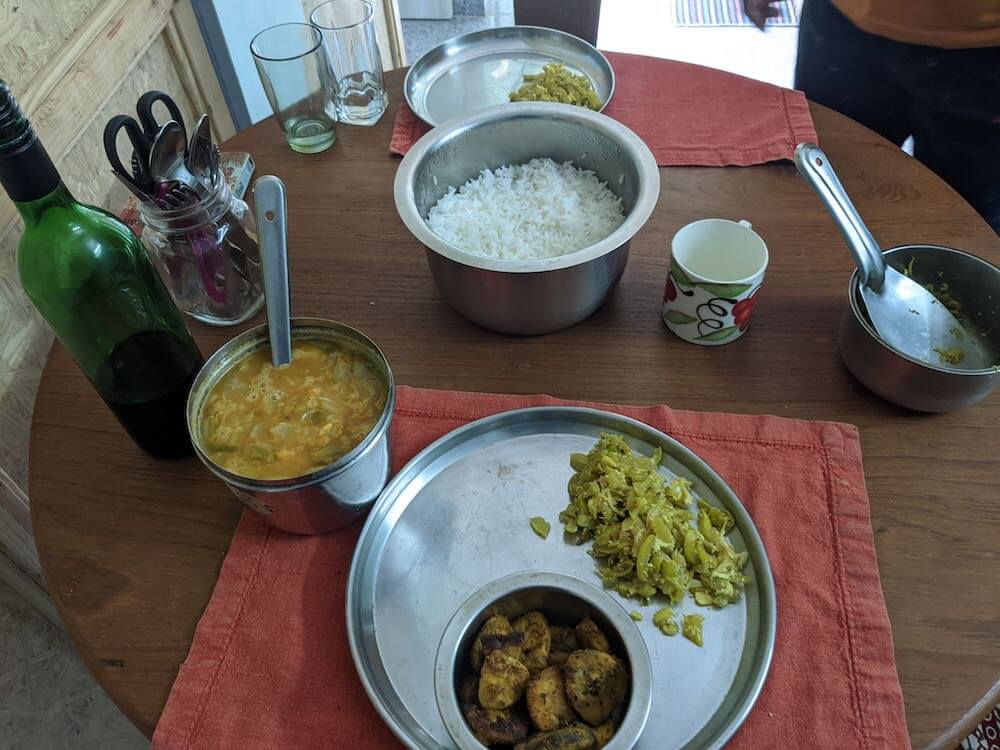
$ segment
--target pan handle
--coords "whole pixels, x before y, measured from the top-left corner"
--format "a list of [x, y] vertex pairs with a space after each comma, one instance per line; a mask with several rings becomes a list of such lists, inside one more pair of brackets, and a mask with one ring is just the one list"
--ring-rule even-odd
[[817, 145], [810, 143], [800, 143], [795, 150], [794, 159], [798, 171], [811, 185], [835, 221], [857, 263], [863, 284], [877, 292], [883, 287], [886, 266], [881, 249], [861, 218], [832, 167], [826, 155]]

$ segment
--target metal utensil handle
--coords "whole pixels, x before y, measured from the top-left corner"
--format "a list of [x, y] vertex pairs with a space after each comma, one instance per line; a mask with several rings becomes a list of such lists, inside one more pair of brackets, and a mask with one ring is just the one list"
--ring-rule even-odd
[[266, 175], [257, 179], [252, 189], [262, 262], [269, 335], [273, 366], [279, 367], [290, 363], [292, 358], [290, 319], [290, 295], [288, 275], [286, 224], [287, 218], [285, 185], [277, 176]]
[[796, 148], [794, 158], [799, 173], [807, 179], [834, 219], [857, 263], [864, 284], [875, 291], [880, 290], [884, 282], [885, 264], [880, 247], [864, 223], [823, 151], [813, 143], [801, 143]]

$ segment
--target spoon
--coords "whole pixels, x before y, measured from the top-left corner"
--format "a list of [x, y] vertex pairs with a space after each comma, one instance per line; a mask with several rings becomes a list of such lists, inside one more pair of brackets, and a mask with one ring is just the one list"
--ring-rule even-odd
[[252, 189], [255, 207], [255, 216], [258, 229], [258, 241], [262, 264], [269, 337], [273, 365], [279, 368], [292, 362], [292, 348], [290, 318], [290, 296], [288, 274], [286, 225], [287, 219], [285, 185], [277, 176], [265, 175], [256, 180]]
[[183, 126], [172, 119], [162, 126], [154, 138], [150, 151], [150, 175], [155, 183], [175, 182], [191, 189], [202, 198], [206, 196], [205, 184], [190, 172], [185, 163], [188, 145]]
[[816, 144], [802, 143], [796, 149], [794, 157], [797, 170], [812, 186], [834, 219], [858, 265], [862, 297], [871, 321], [879, 335], [888, 345], [913, 358], [935, 364], [938, 360], [938, 353], [955, 348], [962, 349], [964, 356], [957, 368], [976, 370], [985, 367], [981, 352], [976, 348], [962, 344], [965, 338], [963, 326], [936, 296], [914, 280], [885, 263], [881, 248], [865, 225], [823, 151]]
[[187, 154], [186, 166], [191, 173], [203, 179], [209, 179], [211, 166], [210, 162], [212, 145], [210, 134], [210, 123], [207, 114], [202, 114], [191, 134]]

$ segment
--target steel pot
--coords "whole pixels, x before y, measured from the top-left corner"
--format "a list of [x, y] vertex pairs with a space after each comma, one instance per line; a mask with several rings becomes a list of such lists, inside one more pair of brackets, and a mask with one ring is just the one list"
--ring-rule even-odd
[[635, 623], [623, 608], [603, 590], [575, 576], [549, 572], [517, 573], [498, 579], [479, 590], [461, 606], [447, 626], [440, 642], [435, 662], [434, 689], [439, 709], [447, 731], [460, 750], [484, 750], [484, 746], [474, 737], [462, 713], [458, 699], [458, 684], [468, 671], [468, 657], [472, 642], [485, 620], [498, 613], [511, 618], [532, 610], [540, 610], [552, 624], [572, 626], [589, 616], [608, 637], [613, 652], [628, 663], [630, 689], [626, 708], [619, 725], [606, 750], [627, 750], [636, 744], [647, 721], [652, 701], [652, 668], [646, 645]]
[[[394, 194], [397, 211], [409, 230], [424, 246], [432, 275], [446, 301], [462, 315], [487, 328], [506, 333], [528, 335], [548, 333], [571, 326], [589, 316], [603, 304], [625, 269], [630, 241], [648, 219], [658, 200], [660, 183], [657, 165], [647, 146], [632, 131], [611, 118], [581, 107], [543, 102], [522, 102], [487, 108], [436, 127], [419, 140], [404, 157], [395, 177]], [[527, 162], [537, 157], [548, 157], [558, 162], [572, 161], [576, 166], [595, 172], [621, 200], [627, 218], [611, 235], [588, 247], [557, 258], [529, 261], [498, 260], [469, 253], [436, 235], [425, 222], [429, 210], [450, 188], [460, 186], [486, 169]]]
[[291, 319], [292, 339], [328, 340], [359, 349], [371, 358], [385, 381], [388, 393], [385, 407], [374, 427], [361, 443], [340, 459], [306, 476], [277, 480], [260, 480], [239, 476], [214, 463], [202, 449], [200, 415], [207, 395], [218, 380], [235, 364], [252, 353], [269, 345], [267, 325], [261, 325], [246, 331], [225, 344], [210, 357], [195, 378], [187, 401], [186, 414], [188, 430], [196, 453], [203, 463], [226, 484], [243, 503], [260, 514], [272, 525], [283, 530], [300, 534], [322, 534], [349, 524], [368, 511], [388, 480], [390, 465], [388, 433], [395, 402], [395, 386], [393, 374], [384, 355], [368, 337], [352, 327], [329, 320], [299, 317]]
[[[914, 410], [928, 412], [946, 412], [976, 403], [986, 397], [1000, 382], [1000, 366], [976, 370], [963, 370], [912, 358], [891, 347], [880, 338], [867, 315], [859, 290], [859, 275], [856, 269], [848, 284], [849, 305], [842, 319], [839, 336], [839, 345], [844, 362], [856, 378], [876, 394], [889, 401]], [[1000, 269], [976, 256], [946, 247], [930, 245], [906, 245], [884, 251], [887, 262], [899, 269], [911, 267], [913, 278], [921, 283], [939, 284], [946, 281], [950, 292], [962, 305], [961, 313], [966, 331], [978, 337], [978, 344], [989, 363], [1000, 364]]]

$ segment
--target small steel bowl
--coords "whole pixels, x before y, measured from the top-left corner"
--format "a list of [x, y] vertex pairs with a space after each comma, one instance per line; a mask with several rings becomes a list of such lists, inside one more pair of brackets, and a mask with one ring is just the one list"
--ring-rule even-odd
[[[901, 406], [922, 412], [945, 412], [971, 405], [985, 398], [1000, 382], [1000, 366], [977, 370], [964, 370], [915, 359], [886, 344], [878, 335], [867, 314], [860, 294], [858, 272], [854, 271], [848, 283], [849, 305], [842, 319], [839, 336], [840, 351], [847, 367], [858, 380], [878, 396]], [[962, 315], [967, 327], [979, 332], [983, 347], [996, 364], [1000, 362], [1000, 269], [976, 256], [946, 247], [930, 245], [905, 245], [885, 251], [886, 261], [897, 268], [905, 268], [913, 260], [913, 278], [921, 283], [948, 283], [953, 296], [962, 303]]]
[[652, 672], [650, 658], [644, 641], [635, 623], [621, 606], [600, 588], [574, 576], [549, 572], [531, 572], [510, 575], [499, 579], [480, 589], [461, 606], [447, 626], [438, 649], [435, 663], [434, 688], [439, 711], [449, 735], [460, 750], [484, 750], [484, 746], [473, 735], [461, 710], [458, 699], [458, 683], [470, 671], [468, 658], [471, 645], [480, 628], [488, 617], [498, 614], [513, 618], [531, 610], [540, 610], [552, 624], [572, 626], [589, 616], [608, 637], [613, 653], [628, 662], [630, 688], [625, 713], [611, 741], [605, 746], [605, 750], [627, 750], [636, 744], [647, 721], [652, 699]]
[[222, 479], [240, 501], [263, 516], [271, 525], [286, 531], [301, 534], [323, 534], [349, 524], [368, 511], [388, 480], [390, 464], [388, 432], [395, 404], [395, 386], [393, 374], [384, 355], [368, 337], [352, 327], [326, 319], [296, 317], [291, 320], [292, 338], [334, 341], [363, 351], [376, 366], [387, 386], [387, 400], [381, 415], [369, 434], [351, 451], [336, 461], [305, 476], [278, 480], [262, 480], [239, 476], [214, 463], [201, 447], [201, 414], [205, 400], [212, 388], [229, 369], [251, 353], [269, 346], [267, 326], [261, 325], [248, 330], [224, 344], [206, 362], [194, 380], [187, 400], [186, 413], [187, 426], [196, 454], [213, 473]]
[[[419, 140], [404, 157], [395, 177], [394, 194], [397, 211], [410, 232], [425, 246], [430, 270], [445, 300], [460, 314], [487, 328], [509, 334], [536, 335], [564, 329], [588, 317], [603, 304], [625, 269], [631, 239], [647, 221], [657, 202], [660, 186], [658, 167], [649, 149], [637, 135], [613, 119], [582, 107], [542, 102], [520, 102], [487, 108], [436, 127]], [[425, 221], [429, 211], [451, 186], [457, 188], [486, 169], [524, 163], [544, 156], [595, 172], [621, 200], [626, 219], [612, 234], [590, 246], [556, 258], [530, 261], [501, 260], [473, 254], [451, 244], [432, 231]]]

